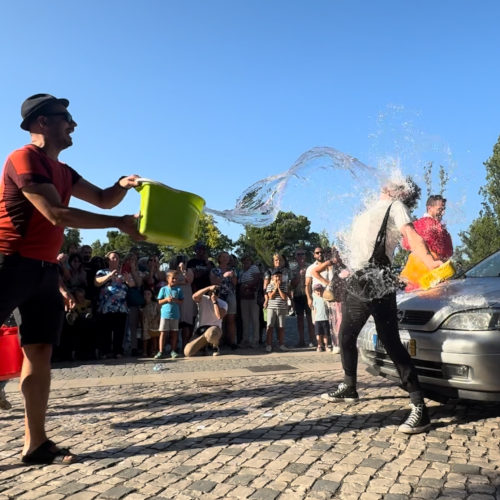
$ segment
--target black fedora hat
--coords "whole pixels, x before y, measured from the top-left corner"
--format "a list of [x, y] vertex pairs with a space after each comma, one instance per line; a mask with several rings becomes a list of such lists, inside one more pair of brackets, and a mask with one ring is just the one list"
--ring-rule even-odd
[[29, 124], [32, 119], [41, 114], [40, 111], [49, 104], [55, 103], [59, 103], [67, 108], [69, 104], [69, 100], [64, 98], [57, 98], [49, 94], [35, 94], [26, 99], [21, 106], [21, 113], [23, 120], [20, 126], [23, 130], [29, 130]]

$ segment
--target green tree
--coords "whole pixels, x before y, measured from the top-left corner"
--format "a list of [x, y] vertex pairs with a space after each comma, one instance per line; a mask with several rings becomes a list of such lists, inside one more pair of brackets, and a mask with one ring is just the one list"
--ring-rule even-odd
[[221, 233], [212, 215], [202, 213], [200, 219], [199, 225], [196, 234], [196, 241], [204, 241], [214, 254], [223, 251], [230, 251], [234, 245], [231, 239], [225, 235]]
[[423, 169], [424, 171], [424, 180], [426, 187], [426, 193], [427, 199], [432, 193], [432, 170], [433, 164], [434, 163], [430, 162], [425, 165]]
[[134, 240], [128, 235], [119, 231], [115, 230], [107, 231], [108, 242], [103, 245], [104, 254], [110, 251], [115, 251], [119, 253], [123, 257], [127, 253], [128, 253], [131, 247], [134, 246]]
[[115, 250], [123, 257], [133, 248], [137, 250], [140, 256], [160, 255], [161, 251], [158, 245], [156, 244], [145, 241], [135, 241], [127, 234], [114, 230], [107, 232], [108, 241], [102, 244], [100, 240], [93, 242], [91, 246], [93, 251], [93, 255], [104, 256], [108, 251]]
[[433, 162], [430, 162], [424, 166], [424, 180], [426, 187], [426, 199], [432, 194], [438, 194], [443, 195], [446, 189], [446, 186], [449, 180], [449, 175], [445, 167], [442, 165], [439, 166], [438, 176], [439, 180], [439, 190], [433, 190]]
[[[135, 241], [128, 235], [115, 230], [107, 232], [107, 242], [103, 243], [99, 240], [92, 243], [93, 255], [103, 256], [109, 251], [114, 250], [118, 252], [123, 256], [133, 248], [138, 250], [140, 256], [161, 255], [164, 262], [168, 262], [173, 257], [179, 254], [194, 255], [194, 244], [185, 248], [176, 248], [164, 245], [159, 245], [145, 241]], [[195, 242], [200, 241], [205, 242], [211, 251], [212, 255], [216, 255], [220, 251], [230, 251], [233, 246], [232, 240], [221, 232], [218, 228], [214, 220], [213, 216], [202, 213], [199, 222], [195, 237]]]
[[319, 233], [311, 232], [310, 228], [311, 222], [304, 216], [300, 215], [296, 215], [291, 212], [282, 212], [280, 211], [274, 221], [266, 227], [260, 228], [252, 226], [246, 226], [245, 231], [235, 243], [238, 248], [237, 252], [240, 257], [243, 254], [248, 253], [261, 260], [267, 265], [271, 265], [272, 257], [273, 253], [278, 252], [283, 254], [289, 259], [293, 256], [294, 250], [298, 245], [307, 249], [321, 245], [321, 239]]
[[182, 248], [177, 248], [159, 245], [159, 249], [163, 255], [163, 261], [167, 261], [176, 255], [181, 254], [190, 256], [194, 254], [194, 244], [199, 241], [204, 242], [208, 247], [212, 256], [216, 256], [220, 251], [231, 251], [233, 244], [232, 240], [227, 236], [221, 233], [212, 215], [201, 213], [198, 226], [195, 236], [195, 240], [193, 244], [188, 247]]
[[81, 245], [81, 240], [80, 229], [68, 228], [64, 232], [64, 239], [63, 244], [61, 250], [64, 253], [68, 253], [69, 249], [74, 246], [78, 249]]
[[95, 256], [99, 256], [103, 257], [106, 253], [104, 245], [102, 244], [100, 240], [96, 240], [90, 245], [92, 249], [92, 255]]
[[407, 260], [410, 253], [410, 251], [406, 250], [401, 247], [399, 244], [396, 248], [394, 255], [393, 263], [393, 267], [398, 268], [403, 268], [405, 265]]
[[319, 244], [322, 248], [327, 249], [325, 248], [330, 248], [333, 244], [330, 240], [328, 236], [328, 234], [326, 230], [322, 230], [319, 234]]
[[480, 188], [479, 193], [483, 197], [482, 208], [478, 217], [471, 224], [467, 230], [460, 233], [460, 237], [463, 243], [458, 250], [458, 258], [463, 261], [466, 266], [469, 267], [500, 248], [500, 136], [493, 149], [493, 155], [483, 164], [486, 168], [486, 184]]

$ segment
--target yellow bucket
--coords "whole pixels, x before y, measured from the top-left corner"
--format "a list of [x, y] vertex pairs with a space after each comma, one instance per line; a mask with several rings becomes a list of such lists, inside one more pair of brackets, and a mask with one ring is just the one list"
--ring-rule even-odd
[[419, 279], [419, 283], [422, 289], [427, 289], [437, 284], [441, 281], [451, 278], [455, 273], [455, 269], [451, 261], [449, 260], [440, 266], [427, 273]]
[[425, 274], [429, 273], [430, 269], [417, 257], [412, 253], [410, 253], [405, 266], [401, 272], [400, 277], [406, 281], [416, 286], [419, 286], [419, 281]]
[[205, 205], [205, 200], [196, 194], [174, 189], [159, 182], [143, 178], [139, 178], [140, 185], [135, 188], [141, 195], [140, 208], [139, 232], [145, 236], [147, 241], [158, 244], [180, 248], [188, 247], [195, 241], [200, 215]]

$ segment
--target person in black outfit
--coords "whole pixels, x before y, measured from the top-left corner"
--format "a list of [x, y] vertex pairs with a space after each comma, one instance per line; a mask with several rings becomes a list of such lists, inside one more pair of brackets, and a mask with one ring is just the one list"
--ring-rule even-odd
[[321, 397], [329, 401], [356, 401], [359, 397], [356, 389], [358, 356], [357, 345], [357, 337], [371, 314], [373, 316], [378, 337], [398, 370], [403, 388], [409, 392], [411, 412], [403, 424], [399, 428], [400, 432], [411, 434], [423, 432], [430, 428], [430, 422], [415, 368], [410, 356], [401, 342], [398, 328], [396, 294], [396, 282], [392, 279], [389, 271], [394, 251], [402, 235], [407, 239], [413, 252], [431, 269], [438, 267], [442, 262], [433, 258], [424, 241], [412, 226], [409, 210], [418, 200], [420, 189], [408, 181], [388, 184], [383, 188], [379, 201], [356, 218], [353, 225], [350, 241], [350, 268], [352, 273], [347, 282], [347, 294], [342, 306], [342, 321], [339, 334], [340, 338], [342, 364], [344, 371], [344, 382], [339, 384], [336, 390], [322, 394]]

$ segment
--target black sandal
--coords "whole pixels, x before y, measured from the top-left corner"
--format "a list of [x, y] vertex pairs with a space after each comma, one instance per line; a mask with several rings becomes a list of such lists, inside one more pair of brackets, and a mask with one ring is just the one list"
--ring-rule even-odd
[[40, 465], [59, 464], [68, 465], [77, 461], [77, 457], [70, 452], [69, 449], [63, 448], [58, 448], [51, 440], [47, 440], [32, 452], [22, 456], [22, 462], [31, 465]]

